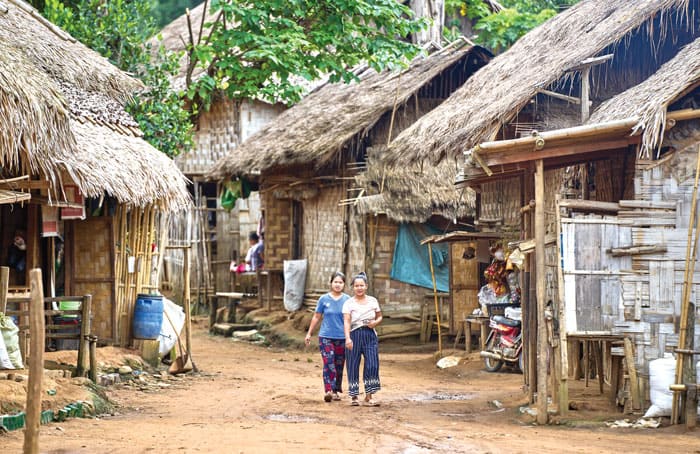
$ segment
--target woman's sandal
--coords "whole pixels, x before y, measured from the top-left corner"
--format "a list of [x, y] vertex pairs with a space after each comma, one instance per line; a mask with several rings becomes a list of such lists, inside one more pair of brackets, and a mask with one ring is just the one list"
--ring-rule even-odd
[[332, 396], [331, 392], [326, 392], [324, 396], [324, 401], [327, 402], [331, 402], [332, 398]]
[[371, 397], [369, 398], [365, 398], [364, 403], [365, 406], [376, 407], [380, 406], [380, 403], [376, 401], [372, 398]]
[[338, 392], [334, 392], [332, 398], [333, 401], [340, 401], [341, 399], [341, 397]]
[[359, 406], [359, 401], [357, 397], [353, 397], [351, 401], [351, 406]]

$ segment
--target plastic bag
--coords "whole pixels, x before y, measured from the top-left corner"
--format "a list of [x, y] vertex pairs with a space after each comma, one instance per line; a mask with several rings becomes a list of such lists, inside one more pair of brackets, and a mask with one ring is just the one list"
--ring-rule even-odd
[[5, 314], [0, 314], [0, 328], [8, 356], [12, 364], [15, 369], [24, 369], [21, 353], [19, 346], [19, 330], [11, 318], [4, 315]]
[[301, 260], [285, 260], [283, 265], [284, 271], [284, 306], [287, 311], [296, 311], [300, 309], [303, 303], [306, 275], [308, 263], [306, 259]]
[[3, 336], [0, 334], [0, 369], [14, 369], [14, 366], [10, 360], [9, 355], [6, 348]]
[[177, 341], [177, 334], [181, 333], [183, 327], [185, 322], [185, 314], [183, 308], [166, 298], [163, 298], [163, 309], [164, 313], [163, 320], [158, 338], [159, 342], [159, 353], [161, 357], [165, 357], [175, 345]]
[[487, 284], [482, 287], [478, 293], [478, 300], [481, 305], [487, 305], [496, 303], [497, 299], [496, 295], [493, 289]]

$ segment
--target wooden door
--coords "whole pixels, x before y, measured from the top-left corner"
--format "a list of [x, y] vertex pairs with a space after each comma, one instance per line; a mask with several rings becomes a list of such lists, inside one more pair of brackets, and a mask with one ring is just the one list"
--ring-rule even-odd
[[454, 334], [467, 315], [471, 314], [474, 309], [478, 307], [478, 300], [477, 296], [480, 282], [479, 275], [479, 266], [476, 252], [477, 248], [476, 241], [451, 242], [450, 251], [450, 260], [451, 264], [450, 277], [451, 301], [452, 299], [450, 318], [450, 332]]
[[66, 294], [79, 296], [88, 294], [92, 294], [92, 334], [97, 335], [100, 341], [113, 342], [117, 339], [115, 292], [115, 267], [113, 217], [95, 217], [84, 220], [66, 221], [66, 244], [69, 260], [67, 272]]

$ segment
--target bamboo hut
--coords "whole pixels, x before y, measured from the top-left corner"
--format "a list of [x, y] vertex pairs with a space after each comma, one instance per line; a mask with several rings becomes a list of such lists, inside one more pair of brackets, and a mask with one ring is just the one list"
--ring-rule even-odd
[[[388, 314], [414, 316], [419, 313], [429, 289], [390, 278], [399, 221], [412, 221], [427, 228], [425, 222], [436, 213], [449, 213], [449, 221], [466, 214], [469, 210], [455, 209], [462, 194], [452, 190], [445, 195], [442, 190], [446, 185], [428, 189], [421, 204], [395, 211], [389, 210], [377, 197], [393, 198], [436, 183], [434, 169], [413, 168], [403, 173], [391, 172], [382, 177], [382, 149], [390, 138], [436, 106], [489, 60], [490, 54], [482, 48], [456, 44], [444, 50], [416, 60], [405, 71], [377, 73], [364, 67], [357, 70], [359, 82], [352, 84], [328, 84], [314, 91], [298, 104], [279, 116], [277, 120], [246, 141], [236, 154], [230, 154], [218, 162], [208, 177], [220, 180], [234, 174], [258, 178], [266, 223], [265, 238], [266, 268], [280, 271], [284, 260], [308, 258], [306, 292], [310, 299], [327, 288], [327, 277], [335, 270], [342, 270], [352, 274], [364, 269], [370, 275], [372, 292], [383, 302], [383, 311]], [[443, 170], [456, 173], [455, 161], [445, 164]], [[379, 215], [369, 221], [369, 212]], [[444, 219], [441, 227], [450, 222]]]
[[[205, 181], [203, 176], [218, 160], [229, 154], [234, 154], [239, 144], [255, 133], [287, 108], [284, 104], [255, 99], [233, 100], [220, 93], [214, 100], [209, 110], [200, 113], [196, 119], [193, 149], [184, 152], [175, 159], [177, 166], [192, 182], [190, 189], [196, 203], [192, 209], [172, 218], [170, 237], [174, 245], [191, 245], [193, 249], [193, 269], [190, 288], [196, 294], [195, 299], [205, 301], [217, 291], [229, 291], [232, 285], [229, 265], [231, 261], [239, 261], [244, 257], [248, 247], [247, 234], [258, 229], [261, 216], [259, 194], [253, 191], [248, 198], [239, 198], [231, 211], [225, 210], [221, 204], [222, 183]], [[210, 12], [210, 2], [205, 2], [179, 17], [165, 27], [158, 35], [162, 37], [162, 44], [168, 51], [183, 52], [179, 73], [171, 80], [175, 89], [185, 89], [189, 62], [184, 52], [189, 41], [190, 29], [195, 37], [201, 32], [203, 21], [215, 19]], [[176, 250], [166, 254], [167, 284], [172, 286], [181, 295], [181, 257]], [[202, 68], [194, 68], [191, 78], [195, 79], [201, 75]], [[156, 38], [152, 42], [155, 48], [161, 44]]]
[[[525, 264], [524, 332], [528, 359], [525, 377], [530, 399], [550, 393], [562, 414], [568, 411], [568, 380], [588, 373], [589, 359], [605, 357], [612, 365], [614, 355], [604, 348], [616, 340], [625, 343], [625, 363], [630, 377], [626, 397], [619, 382], [612, 389], [629, 408], [641, 408], [648, 397], [648, 362], [677, 347], [678, 296], [683, 288], [675, 269], [684, 267], [685, 251], [679, 243], [673, 253], [644, 249], [658, 239], [660, 245], [687, 230], [690, 208], [688, 157], [682, 150], [695, 142], [695, 113], [682, 108], [693, 103], [697, 82], [697, 1], [643, 1], [637, 2], [584, 0], [529, 33], [467, 82], [451, 98], [403, 132], [389, 146], [394, 163], [408, 163], [417, 159], [429, 162], [463, 154], [466, 161], [458, 181], [477, 190], [476, 222], [482, 232], [499, 232], [504, 239], [531, 252]], [[538, 422], [547, 421], [545, 399], [538, 399]], [[601, 361], [596, 365], [602, 391], [604, 373], [611, 372]], [[587, 351], [608, 352], [579, 359], [579, 344]], [[552, 321], [545, 318], [546, 302], [552, 301]], [[546, 350], [553, 349], [553, 365], [547, 365]], [[547, 369], [553, 371], [553, 390], [548, 387]], [[557, 325], [560, 334], [548, 336]]]
[[[29, 268], [44, 268], [46, 294], [50, 296], [91, 294], [93, 303], [92, 333], [103, 343], [129, 344], [132, 308], [138, 293], [154, 290], [153, 280], [158, 272], [158, 249], [163, 247], [165, 239], [158, 223], [170, 212], [185, 209], [190, 205], [185, 179], [171, 160], [143, 140], [137, 124], [124, 110], [124, 105], [140, 84], [40, 16], [31, 6], [19, 0], [0, 3], [0, 41], [3, 45], [0, 69], [0, 158], [2, 201], [0, 208], [0, 261], [15, 263], [10, 275], [11, 292], [27, 292]], [[14, 238], [24, 236], [26, 244], [21, 267], [12, 259]]]

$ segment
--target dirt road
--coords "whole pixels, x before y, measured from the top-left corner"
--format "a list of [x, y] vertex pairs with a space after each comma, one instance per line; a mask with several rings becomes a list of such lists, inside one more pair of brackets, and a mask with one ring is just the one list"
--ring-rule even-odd
[[[74, 419], [42, 426], [40, 444], [43, 453], [140, 453], [159, 452], [256, 453], [347, 452], [362, 453], [493, 452], [523, 453], [544, 452], [617, 452], [700, 453], [700, 435], [675, 428], [638, 430], [605, 428], [600, 422], [590, 422], [581, 427], [560, 426], [546, 427], [533, 426], [517, 410], [524, 402], [520, 389], [521, 377], [513, 373], [487, 374], [475, 355], [465, 364], [445, 370], [436, 369], [432, 354], [382, 352], [381, 357], [381, 375], [383, 390], [377, 395], [382, 404], [379, 408], [351, 407], [346, 396], [341, 402], [324, 403], [322, 399], [320, 357], [314, 348], [304, 351], [269, 348], [210, 336], [201, 327], [194, 334], [196, 363], [206, 374], [176, 382], [162, 391], [147, 393], [125, 388], [113, 388], [109, 395], [120, 405], [119, 415], [97, 419]], [[0, 451], [7, 453], [21, 452], [23, 432], [17, 431], [0, 437]], [[580, 420], [601, 416], [577, 412]], [[497, 410], [489, 401], [501, 401], [505, 407]]]

